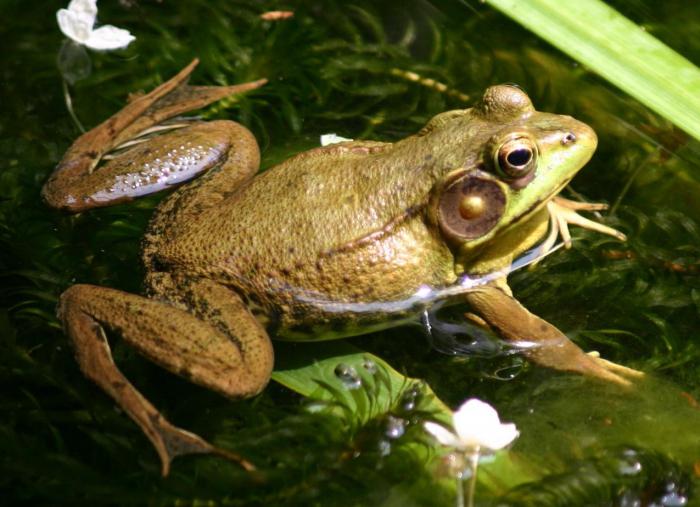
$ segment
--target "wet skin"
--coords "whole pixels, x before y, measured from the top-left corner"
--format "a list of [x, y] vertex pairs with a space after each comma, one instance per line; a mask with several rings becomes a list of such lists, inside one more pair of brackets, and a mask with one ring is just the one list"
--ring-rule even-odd
[[[544, 251], [561, 235], [568, 244], [568, 222], [624, 238], [619, 232], [583, 218], [575, 210], [602, 209], [599, 205], [572, 202], [555, 196], [595, 152], [596, 136], [590, 127], [569, 117], [535, 111], [526, 93], [513, 86], [492, 86], [472, 109], [445, 112], [433, 118], [419, 133], [395, 143], [353, 141], [314, 149], [300, 154], [257, 176], [260, 152], [250, 131], [232, 121], [171, 120], [176, 116], [229, 95], [262, 86], [263, 81], [228, 87], [191, 87], [186, 82], [195, 61], [168, 82], [136, 100], [73, 143], [42, 190], [48, 205], [71, 213], [111, 205], [182, 184], [157, 207], [144, 238], [143, 259], [146, 269], [146, 297], [91, 285], [73, 285], [60, 298], [59, 315], [84, 373], [112, 396], [148, 436], [159, 454], [165, 475], [174, 456], [191, 453], [218, 453], [251, 468], [251, 463], [169, 423], [114, 366], [104, 330], [117, 333], [140, 353], [171, 371], [233, 399], [254, 396], [266, 386], [274, 364], [270, 337], [305, 340], [352, 336], [395, 325], [419, 314], [435, 300], [468, 304], [473, 319], [507, 341], [530, 343], [523, 353], [537, 364], [624, 384], [638, 373], [584, 353], [555, 327], [527, 311], [512, 296], [504, 278], [513, 260], [545, 237], [552, 222]], [[467, 287], [459, 285], [464, 274], [481, 281]], [[416, 301], [417, 293], [432, 296]]]

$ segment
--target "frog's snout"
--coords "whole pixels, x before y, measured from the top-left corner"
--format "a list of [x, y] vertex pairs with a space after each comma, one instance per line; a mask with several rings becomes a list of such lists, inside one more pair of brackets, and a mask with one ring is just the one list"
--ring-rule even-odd
[[571, 118], [571, 126], [563, 135], [561, 139], [561, 145], [577, 145], [585, 147], [592, 152], [596, 149], [598, 140], [596, 133], [591, 127], [584, 123]]

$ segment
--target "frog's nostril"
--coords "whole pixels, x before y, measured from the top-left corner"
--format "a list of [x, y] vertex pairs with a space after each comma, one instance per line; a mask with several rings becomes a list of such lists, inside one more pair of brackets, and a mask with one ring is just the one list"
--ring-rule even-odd
[[562, 138], [561, 143], [563, 145], [567, 145], [572, 144], [576, 142], [577, 138], [575, 134], [571, 132], [569, 132]]

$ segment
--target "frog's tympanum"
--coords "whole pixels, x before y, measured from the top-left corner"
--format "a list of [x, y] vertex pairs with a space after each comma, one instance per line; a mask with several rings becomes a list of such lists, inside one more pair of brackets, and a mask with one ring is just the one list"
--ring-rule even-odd
[[251, 463], [169, 423], [123, 376], [113, 362], [104, 330], [117, 334], [146, 357], [173, 372], [233, 399], [251, 397], [266, 387], [274, 364], [270, 337], [298, 340], [325, 339], [352, 336], [397, 324], [421, 314], [434, 299], [465, 303], [476, 321], [508, 342], [528, 343], [522, 352], [535, 363], [627, 385], [636, 372], [583, 352], [555, 327], [527, 311], [512, 296], [504, 278], [513, 260], [544, 239], [548, 250], [560, 235], [569, 244], [569, 222], [625, 239], [619, 232], [581, 217], [576, 211], [602, 208], [555, 197], [594, 153], [597, 140], [592, 128], [570, 117], [536, 111], [526, 93], [512, 85], [492, 86], [473, 108], [437, 114], [419, 133], [395, 143], [353, 141], [312, 149], [258, 175], [259, 149], [250, 131], [233, 121], [184, 120], [178, 116], [227, 96], [262, 86], [265, 80], [227, 87], [190, 86], [186, 82], [197, 61], [145, 96], [136, 97], [119, 112], [75, 141], [46, 183], [42, 194], [49, 206], [73, 212], [114, 204], [178, 186], [157, 208], [143, 240], [146, 296], [98, 286], [74, 284], [61, 296], [58, 313], [84, 373], [109, 394], [144, 431], [160, 455], [165, 475], [174, 456], [191, 453], [219, 453], [251, 469]]

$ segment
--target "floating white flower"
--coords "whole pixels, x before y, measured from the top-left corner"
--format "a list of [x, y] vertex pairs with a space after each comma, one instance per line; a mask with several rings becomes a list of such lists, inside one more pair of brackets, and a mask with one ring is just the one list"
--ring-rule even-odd
[[331, 144], [334, 144], [348, 141], [352, 141], [352, 139], [345, 138], [337, 135], [334, 133], [325, 134], [320, 136], [320, 142], [321, 146], [327, 146]]
[[442, 444], [463, 451], [477, 451], [485, 449], [493, 451], [503, 448], [512, 442], [519, 434], [514, 423], [501, 423], [497, 412], [492, 406], [477, 399], [472, 398], [463, 403], [453, 415], [453, 421], [454, 433], [441, 425], [431, 422], [426, 422], [424, 427], [430, 433]]
[[495, 451], [503, 448], [512, 442], [519, 434], [514, 423], [501, 423], [498, 414], [494, 408], [488, 404], [477, 399], [472, 398], [463, 403], [453, 415], [452, 423], [454, 432], [447, 429], [441, 425], [431, 422], [425, 422], [424, 427], [430, 433], [442, 444], [456, 450], [449, 455], [452, 463], [457, 463], [456, 468], [452, 471], [457, 481], [457, 490], [456, 507], [464, 507], [465, 503], [463, 481], [465, 477], [469, 477], [467, 500], [467, 507], [473, 507], [477, 469], [480, 455], [483, 450]]
[[110, 50], [123, 48], [129, 45], [135, 38], [129, 31], [109, 25], [105, 25], [94, 29], [97, 12], [96, 0], [71, 0], [67, 9], [60, 9], [56, 15], [60, 30], [69, 38], [78, 43], [94, 50]]

